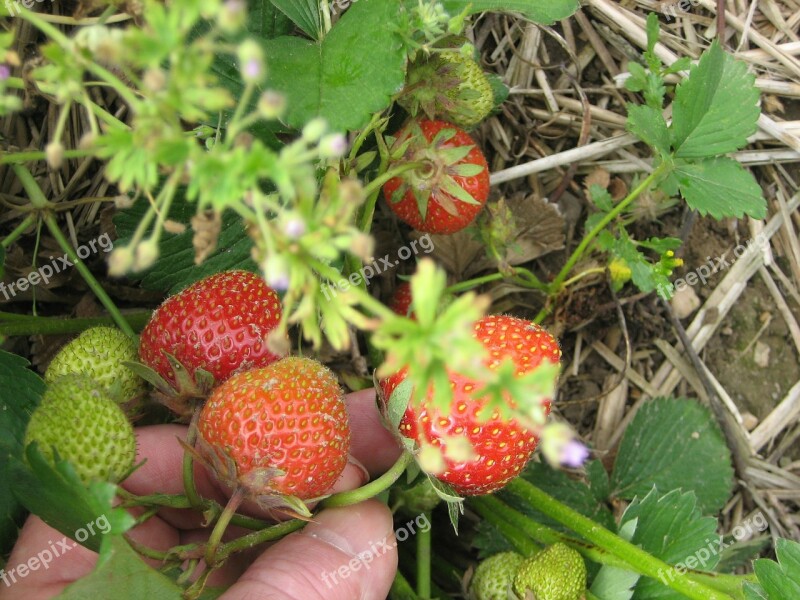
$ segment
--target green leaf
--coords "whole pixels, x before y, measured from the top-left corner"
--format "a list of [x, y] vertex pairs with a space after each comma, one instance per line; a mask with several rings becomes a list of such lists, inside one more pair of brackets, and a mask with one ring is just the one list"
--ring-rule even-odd
[[322, 28], [321, 17], [318, 0], [270, 0], [275, 7], [277, 8], [296, 24], [299, 28], [311, 37], [317, 40], [322, 37]]
[[136, 519], [125, 510], [111, 507], [116, 493], [116, 485], [105, 482], [93, 482], [87, 487], [83, 484], [70, 463], [64, 460], [57, 460], [53, 467], [38, 450], [36, 443], [32, 443], [25, 450], [26, 463], [20, 458], [13, 457], [10, 464], [10, 481], [14, 481], [14, 493], [23, 505], [50, 526], [91, 550], [98, 551], [103, 537], [107, 535], [120, 534], [134, 525]]
[[646, 87], [648, 74], [644, 67], [640, 64], [635, 62], [630, 62], [628, 66], [630, 76], [624, 83], [626, 89], [633, 92], [642, 92]]
[[452, 15], [459, 14], [469, 7], [469, 14], [488, 11], [497, 12], [514, 12], [522, 14], [536, 23], [548, 25], [572, 15], [579, 7], [579, 0], [550, 0], [533, 2], [529, 0], [444, 0], [442, 3], [447, 11]]
[[765, 550], [770, 546], [771, 538], [767, 535], [759, 536], [737, 542], [733, 536], [727, 536], [725, 540], [726, 547], [720, 554], [720, 560], [715, 571], [722, 573], [732, 573], [737, 569], [741, 567], [749, 567], [752, 560], [756, 558]]
[[748, 582], [746, 582], [743, 589], [744, 591], [744, 596], [745, 600], [770, 600], [767, 596], [763, 589], [759, 585]]
[[361, 0], [352, 5], [321, 43], [316, 43], [292, 37], [284, 37], [264, 42], [269, 69], [267, 86], [286, 94], [288, 102], [287, 122], [298, 129], [314, 117], [324, 117], [332, 129], [337, 131], [356, 130], [368, 123], [372, 115], [388, 106], [392, 97], [404, 84], [406, 56], [399, 37], [395, 33], [395, 22], [399, 9], [399, 0]]
[[[291, 33], [293, 29], [292, 21], [280, 10], [268, 0], [247, 0], [248, 12], [244, 31], [231, 41], [239, 41], [248, 35], [261, 40], [271, 39]], [[229, 91], [234, 98], [241, 98], [244, 87], [235, 55], [221, 52], [216, 55], [211, 69], [223, 87]], [[275, 134], [286, 129], [279, 121], [259, 122], [247, 130], [271, 148], [276, 149], [282, 145]], [[206, 22], [197, 28], [197, 34], [208, 31], [209, 27]], [[226, 123], [232, 115], [232, 111], [226, 111], [222, 118], [222, 124]], [[205, 123], [214, 128], [219, 124], [215, 121]], [[257, 97], [251, 104], [250, 109], [254, 108]], [[266, 63], [269, 70], [269, 56]]]
[[121, 536], [112, 536], [105, 540], [97, 564], [92, 572], [69, 586], [56, 598], [60, 600], [84, 600], [88, 598], [147, 598], [147, 600], [179, 600], [183, 597], [181, 589], [165, 575], [148, 566]]
[[386, 411], [389, 422], [392, 426], [392, 431], [398, 430], [401, 420], [407, 409], [413, 390], [413, 383], [408, 379], [404, 379], [393, 391], [386, 406]]
[[751, 173], [735, 160], [725, 157], [721, 157], [688, 164], [677, 165], [674, 172], [680, 192], [690, 207], [696, 210], [702, 215], [709, 214], [718, 220], [727, 217], [741, 218], [744, 213], [756, 219], [763, 219], [766, 215], [766, 202], [761, 188]]
[[[29, 369], [28, 361], [17, 355], [0, 350], [0, 481], [10, 482], [14, 480], [10, 473], [10, 457], [22, 457], [25, 431], [31, 412], [39, 403], [45, 389], [44, 381]], [[13, 485], [4, 485], [0, 491], [0, 554], [5, 555], [15, 541], [17, 526], [24, 512], [22, 506], [13, 493]]]
[[698, 507], [704, 514], [713, 514], [721, 508], [728, 498], [733, 484], [733, 472], [729, 450], [723, 436], [708, 409], [691, 399], [658, 398], [642, 405], [623, 435], [611, 479], [612, 494], [618, 498], [629, 499], [649, 493], [654, 484], [660, 489], [695, 491]]
[[449, 519], [457, 536], [458, 533], [459, 516], [464, 513], [464, 507], [463, 498], [456, 494], [451, 486], [439, 480], [432, 476], [429, 476], [428, 479], [435, 492], [447, 504]]
[[5, 266], [6, 252], [5, 247], [1, 246], [0, 247], [0, 278], [4, 277], [5, 271]]
[[670, 154], [670, 144], [669, 133], [666, 122], [660, 111], [646, 105], [640, 105], [628, 104], [627, 130], [632, 133], [657, 150], [663, 156]]
[[[530, 462], [520, 476], [575, 510], [613, 531], [617, 529], [613, 516], [606, 504], [606, 498], [598, 499], [594, 491], [583, 482], [574, 480], [562, 471], [554, 469], [545, 463]], [[545, 525], [566, 533], [570, 531], [559, 523], [549, 518], [515, 496], [501, 492], [502, 499], [519, 510]]]
[[603, 600], [628, 600], [633, 596], [635, 587], [640, 578], [640, 574], [610, 565], [603, 565], [594, 579], [590, 589], [594, 596]]
[[761, 559], [754, 561], [754, 570], [760, 584], [764, 589], [770, 599], [779, 599], [800, 598], [800, 543], [782, 538], [779, 538], [776, 543], [776, 554], [778, 563], [767, 559]]
[[515, 549], [514, 547], [494, 524], [485, 519], [480, 519], [476, 528], [476, 533], [472, 541], [472, 545], [478, 550], [478, 557], [482, 560], [498, 553]]
[[594, 498], [600, 502], [605, 502], [610, 494], [610, 481], [608, 473], [600, 460], [590, 460], [585, 465], [586, 475], [590, 489], [593, 492]]
[[[716, 533], [717, 521], [714, 517], [703, 517], [696, 505], [697, 498], [693, 492], [672, 491], [661, 497], [655, 486], [643, 499], [637, 498], [629, 505], [621, 519], [621, 527], [635, 519], [637, 528], [630, 541], [658, 558], [681, 569], [712, 570], [719, 560], [719, 537]], [[665, 583], [673, 573], [666, 572], [659, 575], [661, 581], [643, 577], [637, 584], [633, 598], [638, 599], [654, 600], [665, 598], [679, 600], [684, 597], [668, 588]]]
[[[640, 578], [639, 574], [622, 568], [610, 565], [603, 565], [593, 579], [590, 589], [595, 596], [604, 600], [629, 600], [632, 596], [636, 585]], [[618, 531], [618, 535], [627, 541], [631, 541], [635, 533], [638, 521], [634, 519], [623, 524]], [[601, 461], [593, 461], [598, 463]]]
[[[179, 234], [164, 233], [159, 243], [159, 257], [152, 267], [140, 273], [133, 273], [129, 277], [135, 280], [141, 280], [141, 285], [146, 289], [174, 293], [207, 276], [227, 269], [240, 268], [255, 272], [259, 269], [251, 257], [252, 240], [246, 232], [241, 218], [236, 213], [224, 212], [222, 219], [222, 226], [216, 250], [201, 265], [196, 265], [194, 261], [195, 252], [192, 244], [193, 232], [189, 224], [196, 211], [196, 206], [179, 197], [174, 200], [169, 213], [169, 218], [187, 226], [187, 230]], [[130, 242], [135, 230], [148, 207], [147, 200], [140, 200], [129, 209], [121, 211], [113, 218], [119, 237], [116, 245], [125, 246]]]
[[[614, 256], [624, 259], [631, 271], [631, 278], [633, 282], [641, 291], [647, 293], [657, 290], [667, 289], [669, 285], [669, 280], [666, 274], [662, 272], [659, 263], [652, 263], [638, 248], [624, 229], [620, 228], [619, 237], [613, 240], [610, 245], [611, 252]], [[612, 235], [603, 235], [603, 241], [608, 244], [607, 238]]]
[[716, 39], [701, 58], [697, 66], [691, 69], [689, 78], [677, 87], [675, 101], [673, 105], [672, 141], [677, 157], [688, 158], [710, 157], [735, 151], [746, 145], [748, 137], [755, 132], [760, 111], [758, 106], [759, 92], [754, 85], [755, 77], [747, 71], [746, 63], [736, 60], [721, 49]]

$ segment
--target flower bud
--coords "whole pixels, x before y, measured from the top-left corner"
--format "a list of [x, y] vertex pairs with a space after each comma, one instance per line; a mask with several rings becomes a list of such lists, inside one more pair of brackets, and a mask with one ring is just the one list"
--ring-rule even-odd
[[306, 124], [302, 131], [302, 139], [308, 143], [317, 143], [327, 130], [327, 124], [325, 120], [321, 118], [315, 118]]
[[250, 84], [258, 84], [266, 77], [266, 67], [261, 46], [253, 40], [246, 40], [239, 46], [237, 54], [241, 65], [240, 68], [244, 82]]
[[108, 274], [113, 277], [121, 277], [130, 271], [134, 262], [134, 257], [133, 252], [130, 247], [118, 247], [113, 250], [109, 256], [108, 269]]
[[337, 133], [325, 135], [319, 143], [319, 150], [321, 158], [339, 158], [344, 155], [347, 149], [347, 141], [344, 135]]
[[282, 255], [274, 255], [267, 258], [262, 267], [267, 285], [279, 292], [288, 290], [290, 283], [290, 271], [288, 262]]
[[234, 33], [240, 30], [245, 24], [247, 16], [247, 8], [246, 3], [241, 0], [226, 0], [222, 6], [218, 16], [218, 23], [221, 29], [227, 33]]
[[46, 144], [45, 151], [46, 159], [49, 166], [53, 169], [58, 169], [63, 165], [64, 151], [64, 147], [59, 140]]
[[261, 96], [258, 102], [257, 107], [258, 111], [265, 119], [272, 120], [281, 118], [284, 114], [286, 109], [286, 101], [285, 96], [273, 90], [266, 90]]
[[283, 231], [290, 239], [297, 239], [303, 236], [307, 229], [305, 221], [298, 214], [291, 214], [284, 217], [283, 227]]
[[159, 255], [159, 250], [158, 245], [154, 239], [141, 241], [136, 247], [135, 256], [134, 271], [141, 271], [153, 266]]

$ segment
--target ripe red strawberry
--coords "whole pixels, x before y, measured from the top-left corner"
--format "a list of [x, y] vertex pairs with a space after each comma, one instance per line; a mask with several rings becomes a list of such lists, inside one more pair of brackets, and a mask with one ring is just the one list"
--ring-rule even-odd
[[423, 119], [411, 121], [398, 135], [392, 147], [393, 161], [390, 168], [416, 161], [420, 166], [388, 181], [383, 187], [384, 196], [391, 210], [401, 219], [419, 231], [432, 233], [451, 234], [463, 229], [473, 221], [481, 210], [489, 195], [489, 174], [486, 160], [476, 143], [465, 131], [450, 123]]
[[221, 482], [233, 488], [242, 488], [265, 508], [289, 506], [297, 511], [297, 504], [291, 502], [291, 497], [308, 500], [320, 497], [331, 487], [345, 468], [350, 445], [350, 430], [342, 391], [334, 374], [321, 363], [307, 358], [288, 357], [266, 367], [234, 375], [214, 391], [202, 409], [198, 423], [198, 453], [210, 464]]
[[399, 283], [396, 287], [391, 299], [389, 306], [392, 311], [403, 316], [409, 316], [409, 311], [412, 299], [410, 283], [405, 281]]
[[[501, 488], [520, 473], [534, 451], [538, 441], [534, 434], [514, 420], [503, 420], [496, 412], [487, 420], [481, 421], [476, 417], [486, 400], [471, 397], [480, 383], [457, 373], [450, 373], [450, 379], [454, 395], [449, 414], [443, 414], [430, 406], [431, 394], [419, 410], [409, 405], [400, 423], [400, 434], [421, 444], [428, 444], [442, 450], [445, 470], [434, 475], [440, 480], [451, 485], [458, 494], [465, 496], [486, 494]], [[475, 323], [474, 335], [489, 350], [485, 365], [492, 369], [496, 368], [506, 359], [512, 359], [517, 367], [517, 375], [529, 373], [545, 361], [559, 364], [561, 353], [557, 340], [538, 324], [510, 316], [486, 316]], [[448, 441], [465, 437], [472, 445], [473, 455], [465, 461], [448, 456]], [[379, 382], [383, 397], [386, 401], [405, 378], [405, 369]], [[550, 399], [544, 402], [545, 414], [550, 412]]]
[[206, 277], [166, 300], [154, 313], [141, 334], [139, 350], [140, 360], [173, 386], [179, 386], [179, 382], [165, 353], [169, 353], [184, 366], [191, 379], [199, 368], [208, 371], [218, 383], [225, 380], [235, 373], [270, 364], [279, 358], [268, 349], [267, 337], [280, 321], [282, 312], [280, 299], [259, 275], [241, 270], [230, 270]]

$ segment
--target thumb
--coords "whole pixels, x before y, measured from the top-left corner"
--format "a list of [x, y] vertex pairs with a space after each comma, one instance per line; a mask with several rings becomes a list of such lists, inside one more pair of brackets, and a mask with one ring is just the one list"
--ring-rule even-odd
[[242, 600], [255, 598], [319, 600], [376, 600], [386, 598], [396, 572], [397, 555], [391, 511], [377, 500], [369, 500], [350, 507], [326, 509], [320, 513], [301, 531], [288, 536], [265, 551], [219, 600]]

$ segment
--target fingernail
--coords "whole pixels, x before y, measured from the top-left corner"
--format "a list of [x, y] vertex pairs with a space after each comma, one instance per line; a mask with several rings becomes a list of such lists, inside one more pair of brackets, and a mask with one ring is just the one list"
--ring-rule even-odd
[[354, 465], [358, 470], [362, 478], [361, 486], [365, 484], [370, 481], [370, 476], [368, 471], [364, 465], [357, 459], [353, 455], [348, 455], [348, 463]]

